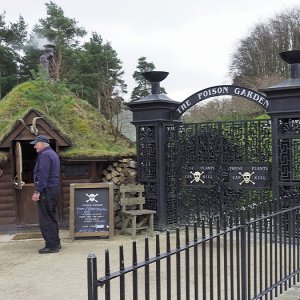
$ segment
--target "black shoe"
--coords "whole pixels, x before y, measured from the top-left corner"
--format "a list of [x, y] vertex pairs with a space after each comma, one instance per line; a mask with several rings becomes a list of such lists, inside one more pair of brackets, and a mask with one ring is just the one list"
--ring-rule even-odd
[[45, 254], [52, 253], [56, 253], [60, 251], [60, 248], [59, 247], [55, 248], [51, 248], [43, 247], [45, 248], [39, 249], [39, 254]]
[[[59, 250], [63, 248], [62, 247], [60, 243], [57, 247]], [[46, 244], [44, 248], [49, 248], [51, 247], [48, 247]]]

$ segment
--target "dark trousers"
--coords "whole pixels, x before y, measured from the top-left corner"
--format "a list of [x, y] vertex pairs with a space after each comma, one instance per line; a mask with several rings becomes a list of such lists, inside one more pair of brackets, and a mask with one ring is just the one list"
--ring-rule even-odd
[[39, 221], [40, 228], [41, 232], [46, 244], [45, 246], [51, 249], [56, 248], [60, 245], [59, 233], [59, 229], [57, 220], [56, 215], [56, 209], [58, 204], [59, 194], [59, 187], [57, 186], [55, 187], [45, 188], [43, 192], [40, 195], [40, 200], [38, 201]]

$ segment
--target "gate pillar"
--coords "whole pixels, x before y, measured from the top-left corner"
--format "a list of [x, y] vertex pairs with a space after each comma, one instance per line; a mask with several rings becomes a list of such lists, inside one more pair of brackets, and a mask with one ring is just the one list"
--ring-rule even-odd
[[286, 80], [268, 88], [261, 90], [266, 94], [269, 105], [266, 112], [271, 116], [272, 136], [272, 164], [273, 192], [278, 204], [278, 208], [281, 208], [281, 205], [286, 206], [291, 201], [299, 200], [300, 190], [300, 100], [300, 50], [293, 50], [280, 53], [281, 58], [290, 65], [291, 73], [291, 77]]
[[132, 101], [127, 104], [133, 113], [133, 123], [136, 127], [137, 166], [138, 182], [145, 185], [146, 208], [157, 210], [156, 230], [165, 230], [167, 227], [167, 209], [165, 159], [165, 126], [181, 122], [180, 120], [173, 120], [173, 111], [178, 107], [178, 102], [172, 100], [165, 95], [159, 93], [160, 89], [160, 82], [166, 78], [169, 73], [158, 71], [152, 71], [143, 73], [144, 78], [150, 82], [152, 86], [152, 94], [145, 97], [137, 101]]

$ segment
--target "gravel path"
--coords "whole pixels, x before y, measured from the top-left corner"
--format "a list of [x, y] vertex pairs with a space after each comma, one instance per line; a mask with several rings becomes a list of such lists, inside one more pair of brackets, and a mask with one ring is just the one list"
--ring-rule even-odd
[[[117, 271], [119, 266], [119, 246], [124, 245], [125, 266], [131, 265], [132, 253], [132, 241], [131, 236], [118, 235], [109, 240], [96, 238], [76, 239], [73, 242], [69, 237], [69, 232], [61, 229], [60, 233], [62, 248], [62, 252], [42, 255], [38, 254], [38, 249], [44, 247], [44, 241], [40, 238], [35, 238], [20, 240], [14, 240], [18, 235], [0, 234], [0, 299], [11, 300], [23, 299], [30, 300], [80, 300], [87, 299], [87, 255], [92, 252], [96, 253], [97, 257], [98, 278], [104, 275], [104, 254], [106, 249], [109, 249], [111, 268], [111, 272]], [[281, 300], [300, 300], [300, 285], [298, 284], [277, 298]], [[144, 236], [137, 236], [137, 243], [138, 261], [142, 261], [144, 253]], [[150, 257], [155, 256], [155, 237], [149, 238]], [[112, 287], [112, 299], [118, 299], [118, 289]], [[165, 238], [161, 237], [161, 252], [165, 252]], [[162, 299], [165, 299], [165, 283], [162, 284]], [[103, 299], [104, 290], [99, 288], [99, 299]], [[155, 288], [151, 293], [155, 300]], [[129, 291], [133, 284], [129, 281]], [[118, 286], [119, 279], [115, 282]], [[144, 281], [141, 279], [139, 285]], [[170, 243], [174, 243], [173, 239]]]
[[42, 238], [35, 239], [13, 240], [13, 235], [0, 235], [0, 299], [11, 300], [23, 299], [30, 300], [52, 300], [56, 299], [63, 300], [87, 299], [87, 257], [90, 252], [94, 252], [97, 256], [98, 274], [99, 277], [103, 275], [103, 262], [105, 249], [110, 248], [110, 253], [111, 261], [116, 261], [114, 268], [118, 266], [119, 245], [123, 244], [125, 249], [131, 249], [132, 240], [130, 236], [116, 236], [110, 240], [104, 239], [76, 239], [74, 242], [70, 240], [68, 231], [60, 231], [62, 248], [61, 252], [42, 255], [38, 254], [38, 249], [44, 247], [44, 242]]

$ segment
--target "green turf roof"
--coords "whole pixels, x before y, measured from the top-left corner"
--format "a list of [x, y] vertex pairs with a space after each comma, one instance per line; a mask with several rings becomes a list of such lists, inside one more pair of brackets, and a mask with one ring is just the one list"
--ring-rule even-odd
[[[135, 156], [135, 150], [125, 138], [119, 138], [115, 141], [114, 137], [110, 132], [110, 127], [108, 122], [99, 111], [91, 106], [88, 102], [78, 98], [71, 93], [63, 84], [42, 80], [35, 80], [26, 82], [17, 86], [0, 101], [0, 145], [5, 136], [12, 131], [18, 120], [24, 117], [30, 110], [34, 109], [40, 114], [57, 129], [59, 133], [72, 143], [72, 146], [62, 150], [59, 153], [61, 157], [73, 159], [97, 159]], [[3, 161], [7, 156], [6, 151], [0, 151], [0, 161]]]

